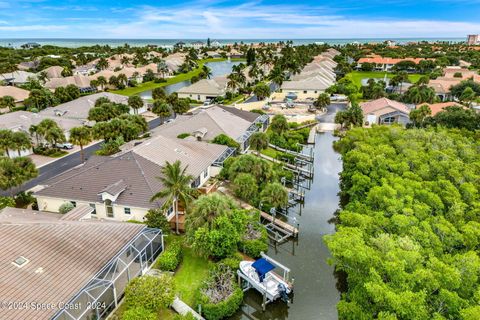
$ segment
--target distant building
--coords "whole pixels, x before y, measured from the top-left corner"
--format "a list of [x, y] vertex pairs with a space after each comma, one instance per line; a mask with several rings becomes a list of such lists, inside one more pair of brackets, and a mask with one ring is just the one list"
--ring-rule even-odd
[[186, 43], [182, 41], [178, 41], [180, 42], [175, 43], [174, 48], [178, 48], [181, 49], [185, 47], [186, 45]]
[[210, 79], [202, 79], [196, 82], [189, 86], [181, 88], [177, 92], [179, 98], [187, 98], [202, 102], [213, 99], [220, 96], [224, 96], [227, 90], [227, 85], [228, 79], [225, 77], [217, 77]]
[[197, 41], [190, 43], [190, 46], [194, 48], [195, 49], [200, 49], [204, 47], [206, 45], [202, 42], [200, 41]]
[[26, 43], [22, 45], [21, 44], [21, 48], [26, 49], [30, 49], [37, 48], [41, 47], [41, 45], [37, 43], [33, 42], [28, 42], [30, 43]]
[[474, 35], [468, 35], [467, 38], [467, 44], [470, 45], [480, 45], [480, 34], [476, 34]]
[[390, 71], [394, 66], [400, 62], [406, 61], [410, 61], [418, 65], [422, 60], [428, 60], [421, 58], [394, 58], [384, 57], [377, 55], [373, 55], [375, 56], [360, 58], [357, 63], [357, 68], [361, 68], [363, 63], [369, 63], [374, 65], [374, 70], [385, 71]]
[[0, 81], [1, 81], [8, 85], [19, 85], [27, 83], [30, 79], [37, 79], [37, 75], [33, 73], [24, 71], [23, 70], [20, 70], [9, 73], [0, 74]]

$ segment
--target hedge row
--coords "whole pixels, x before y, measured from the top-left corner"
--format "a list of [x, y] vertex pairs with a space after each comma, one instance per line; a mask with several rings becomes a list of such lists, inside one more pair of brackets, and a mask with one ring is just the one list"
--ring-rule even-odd
[[174, 271], [182, 261], [183, 257], [183, 252], [181, 244], [177, 242], [174, 242], [167, 246], [165, 251], [161, 255], [158, 259], [156, 267], [164, 271]]

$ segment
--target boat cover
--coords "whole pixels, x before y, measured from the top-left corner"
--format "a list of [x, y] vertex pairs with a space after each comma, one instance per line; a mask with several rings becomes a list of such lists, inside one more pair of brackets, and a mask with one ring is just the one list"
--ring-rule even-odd
[[264, 279], [266, 274], [272, 270], [275, 269], [275, 266], [273, 265], [265, 259], [264, 258], [260, 258], [252, 264], [252, 266], [256, 271], [259, 277], [260, 282], [263, 282]]

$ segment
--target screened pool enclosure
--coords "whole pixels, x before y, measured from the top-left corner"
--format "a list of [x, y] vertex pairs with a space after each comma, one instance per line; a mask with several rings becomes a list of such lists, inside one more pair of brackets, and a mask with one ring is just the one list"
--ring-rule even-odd
[[105, 319], [109, 314], [118, 304], [124, 293], [126, 287], [129, 281], [134, 278], [145, 274], [154, 260], [163, 250], [163, 235], [159, 229], [145, 228], [96, 274], [70, 301], [65, 303], [65, 307], [58, 312], [52, 319], [59, 320], [90, 320]]

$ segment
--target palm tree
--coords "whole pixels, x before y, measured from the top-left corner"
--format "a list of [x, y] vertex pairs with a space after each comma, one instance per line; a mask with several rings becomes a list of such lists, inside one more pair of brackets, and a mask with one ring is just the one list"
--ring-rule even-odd
[[268, 74], [268, 79], [272, 81], [276, 84], [281, 87], [285, 78], [284, 72], [278, 67], [276, 67], [271, 70], [269, 76]]
[[93, 140], [91, 129], [87, 127], [83, 126], [79, 127], [75, 127], [70, 130], [70, 139], [69, 139], [72, 144], [80, 146], [80, 151], [82, 164], [85, 160], [84, 151], [83, 147], [88, 144]]
[[46, 71], [43, 71], [39, 72], [37, 76], [38, 80], [42, 82], [43, 83], [44, 83], [48, 80], [48, 76]]
[[277, 182], [268, 183], [262, 191], [261, 194], [262, 201], [271, 205], [272, 207], [277, 208], [286, 206], [288, 202], [288, 191], [281, 184]]
[[6, 154], [8, 158], [9, 156], [10, 158], [9, 150], [13, 149], [14, 146], [12, 140], [12, 131], [5, 129], [0, 129], [0, 151], [1, 155]]
[[194, 202], [187, 218], [187, 235], [194, 233], [198, 228], [206, 226], [210, 228], [216, 217], [223, 216], [228, 216], [232, 210], [237, 208], [237, 206], [232, 198], [216, 193], [212, 193], [210, 194], [201, 196]]
[[250, 145], [253, 149], [257, 151], [257, 155], [259, 155], [262, 150], [266, 149], [269, 145], [269, 141], [268, 137], [265, 133], [261, 132], [255, 132], [250, 138]]
[[108, 68], [109, 64], [108, 62], [105, 58], [101, 57], [97, 63], [96, 66], [98, 69], [103, 70]]
[[129, 64], [130, 60], [130, 58], [129, 57], [124, 55], [125, 56], [122, 56], [120, 61], [122, 65], [126, 65]]
[[17, 150], [18, 154], [18, 156], [21, 156], [21, 151], [25, 150], [29, 150], [32, 146], [31, 140], [30, 140], [29, 136], [25, 132], [19, 131], [17, 132], [13, 132], [11, 137], [12, 145], [13, 149]]
[[172, 114], [172, 112], [169, 105], [167, 104], [165, 100], [155, 100], [153, 103], [152, 112], [158, 116], [160, 117], [161, 123], [162, 125], [164, 119]]
[[54, 120], [50, 119], [44, 119], [38, 124], [37, 129], [38, 134], [42, 136], [44, 140], [48, 142], [53, 146], [55, 146], [58, 142], [62, 142], [66, 141], [65, 135], [64, 134], [62, 130]]
[[325, 93], [321, 93], [317, 98], [317, 99], [314, 103], [314, 105], [316, 108], [321, 110], [327, 107], [331, 103], [329, 95]]
[[117, 76], [117, 78], [118, 84], [121, 85], [127, 86], [128, 82], [128, 79], [126, 75], [122, 73]]
[[102, 91], [104, 91], [104, 86], [108, 84], [108, 83], [107, 79], [103, 76], [99, 76], [97, 79], [97, 82], [99, 86], [101, 86]]
[[237, 78], [236, 77], [234, 73], [233, 73], [227, 76], [228, 81], [227, 84], [228, 89], [229, 88], [233, 90], [231, 91], [235, 91], [239, 86], [239, 83]]
[[[0, 157], [0, 189], [5, 191], [21, 185], [27, 181], [34, 178], [38, 176], [38, 171], [35, 166], [31, 159], [27, 157], [19, 157], [12, 159], [4, 157]], [[13, 196], [13, 189], [12, 192]]]
[[176, 232], [179, 233], [178, 208], [178, 204], [180, 201], [184, 204], [186, 209], [192, 198], [193, 189], [190, 187], [194, 177], [188, 174], [187, 173], [187, 166], [182, 169], [181, 162], [178, 160], [172, 164], [167, 161], [165, 165], [161, 170], [162, 176], [158, 177], [164, 187], [164, 188], [160, 191], [151, 197], [150, 201], [153, 201], [157, 199], [166, 198], [163, 208], [166, 209], [173, 205], [174, 215], [175, 213]]
[[203, 64], [202, 71], [205, 75], [206, 78], [209, 79], [212, 77], [212, 72], [210, 68], [208, 66], [204, 65]]
[[144, 105], [143, 99], [139, 96], [137, 95], [133, 95], [128, 98], [128, 105], [133, 109], [135, 114], [138, 114], [138, 109], [141, 109]]
[[10, 112], [11, 111], [12, 111], [15, 106], [15, 100], [13, 97], [9, 96], [4, 96], [0, 98], [0, 108], [8, 108]]
[[38, 125], [31, 125], [29, 129], [29, 132], [31, 136], [35, 135], [36, 142], [37, 146], [39, 142], [39, 138]]
[[476, 94], [474, 90], [470, 87], [466, 87], [462, 93], [459, 98], [462, 102], [467, 104], [467, 106], [471, 106], [472, 101], [474, 101], [476, 97]]

